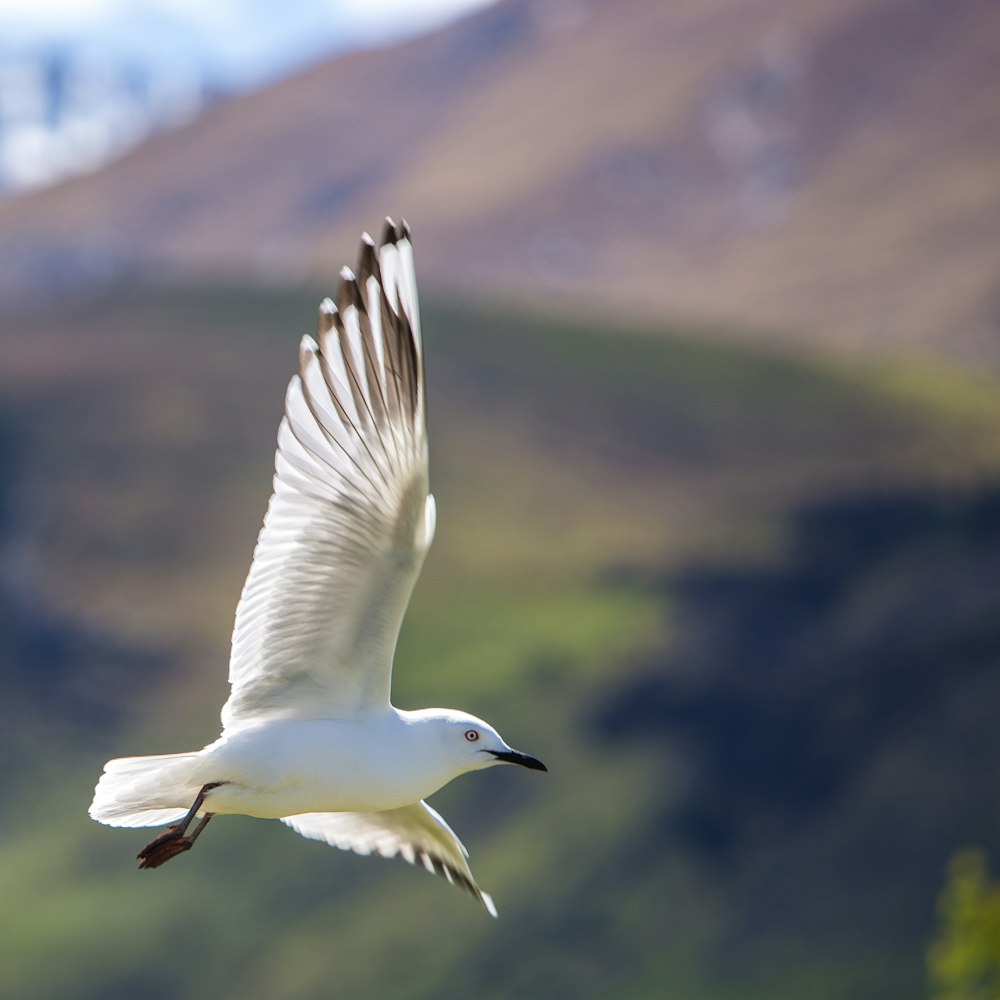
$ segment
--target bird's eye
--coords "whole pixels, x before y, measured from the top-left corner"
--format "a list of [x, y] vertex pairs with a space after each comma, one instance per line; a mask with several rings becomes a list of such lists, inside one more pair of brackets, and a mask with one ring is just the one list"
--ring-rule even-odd
[[470, 742], [476, 742], [479, 738], [479, 732], [474, 729], [470, 729], [465, 732], [465, 739]]

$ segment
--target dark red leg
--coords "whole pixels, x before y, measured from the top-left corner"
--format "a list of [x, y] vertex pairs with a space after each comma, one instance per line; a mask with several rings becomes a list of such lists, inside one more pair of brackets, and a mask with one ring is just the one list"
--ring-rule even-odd
[[187, 829], [204, 803], [208, 791], [219, 786], [221, 782], [205, 784], [200, 790], [188, 812], [179, 823], [171, 826], [163, 833], [159, 835], [142, 849], [137, 856], [140, 869], [150, 869], [159, 867], [176, 856], [189, 850], [214, 814], [208, 812], [203, 816], [191, 834], [186, 836]]

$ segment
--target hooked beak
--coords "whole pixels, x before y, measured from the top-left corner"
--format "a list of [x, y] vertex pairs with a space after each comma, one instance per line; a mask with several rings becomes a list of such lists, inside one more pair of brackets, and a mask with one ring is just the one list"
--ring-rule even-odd
[[499, 751], [488, 750], [498, 761], [520, 765], [527, 768], [547, 772], [547, 767], [539, 759], [524, 753], [515, 750]]

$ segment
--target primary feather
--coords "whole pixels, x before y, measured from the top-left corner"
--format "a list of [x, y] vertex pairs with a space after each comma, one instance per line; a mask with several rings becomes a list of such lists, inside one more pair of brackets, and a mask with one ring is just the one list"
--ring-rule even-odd
[[300, 352], [300, 370], [288, 387], [275, 462], [274, 490], [236, 615], [229, 675], [232, 691], [221, 715], [227, 729], [266, 718], [323, 717], [388, 706], [393, 654], [402, 618], [434, 531], [434, 504], [429, 492], [422, 353], [409, 231], [404, 225], [387, 227], [378, 250], [368, 237], [363, 241], [356, 273], [343, 269], [336, 304], [327, 299], [321, 307], [318, 340], [304, 338]]
[[310, 813], [286, 817], [281, 820], [303, 836], [364, 855], [374, 853], [384, 857], [401, 857], [411, 864], [423, 866], [427, 871], [439, 875], [471, 894], [495, 917], [498, 913], [491, 897], [479, 888], [468, 865], [465, 847], [440, 815], [423, 801], [411, 806], [374, 813]]

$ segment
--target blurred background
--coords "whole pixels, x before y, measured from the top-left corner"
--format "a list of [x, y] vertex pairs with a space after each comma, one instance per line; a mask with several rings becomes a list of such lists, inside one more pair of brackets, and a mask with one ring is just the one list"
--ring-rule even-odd
[[[611, 997], [749, 1000], [995, 996], [1000, 956], [1000, 725], [1000, 8], [990, 0], [437, 0], [433, 2], [42, 0], [0, 4], [0, 459], [0, 995], [20, 998]], [[133, 858], [148, 834], [97, 827], [85, 813], [106, 757], [196, 748], [216, 737], [233, 613], [269, 493], [275, 435], [298, 341], [365, 231], [389, 213], [411, 222], [422, 294], [438, 534], [402, 632], [394, 684], [398, 706], [463, 705], [549, 764], [545, 777], [499, 770], [456, 782], [433, 799], [468, 845], [477, 877], [501, 909], [494, 923], [460, 893], [403, 864], [357, 858], [302, 839], [278, 824], [230, 817], [164, 872], [137, 874]]]

